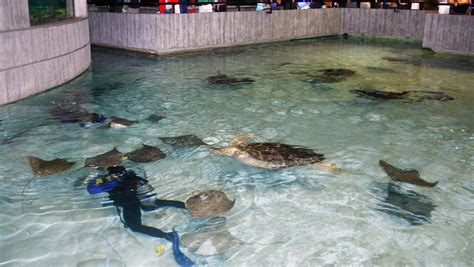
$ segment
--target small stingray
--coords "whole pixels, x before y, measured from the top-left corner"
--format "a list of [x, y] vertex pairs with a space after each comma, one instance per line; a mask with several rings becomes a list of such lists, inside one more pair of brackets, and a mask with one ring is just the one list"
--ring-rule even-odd
[[213, 76], [209, 76], [207, 79], [209, 84], [214, 85], [212, 84], [226, 85], [230, 85], [249, 84], [255, 82], [254, 80], [247, 78], [238, 79], [234, 77], [229, 76], [225, 74], [220, 74]]
[[156, 160], [165, 158], [166, 154], [163, 152], [158, 148], [151, 146], [145, 145], [141, 148], [125, 154], [126, 157], [130, 160], [134, 162], [150, 162]]
[[407, 94], [407, 92], [398, 92], [384, 91], [369, 89], [360, 89], [355, 90], [350, 90], [351, 93], [355, 93], [356, 95], [360, 97], [364, 97], [374, 99], [405, 99]]
[[390, 62], [408, 62], [408, 60], [406, 59], [395, 57], [382, 57], [382, 59]]
[[64, 123], [83, 123], [85, 122], [100, 123], [104, 122], [106, 118], [102, 115], [96, 113], [92, 113], [80, 107], [76, 103], [65, 107], [61, 105], [56, 105], [49, 109], [50, 114], [52, 115], [54, 119], [57, 119]]
[[454, 100], [454, 97], [448, 95], [443, 92], [429, 91], [405, 91], [401, 92], [385, 91], [370, 89], [355, 89], [350, 91], [351, 93], [355, 93], [357, 96], [366, 98], [382, 100], [389, 100], [393, 99], [398, 100], [407, 100], [403, 102], [418, 102], [424, 100], [432, 100], [445, 101]]
[[396, 71], [392, 69], [385, 68], [372, 66], [368, 66], [370, 67], [367, 67], [367, 71], [368, 70], [373, 73], [396, 73]]
[[418, 171], [413, 169], [407, 170], [403, 170], [389, 164], [383, 160], [379, 160], [379, 164], [382, 168], [392, 180], [402, 182], [413, 184], [420, 186], [427, 187], [433, 187], [437, 185], [438, 181], [431, 183], [421, 179]]
[[111, 121], [103, 128], [125, 128], [134, 124], [138, 123], [138, 121], [129, 120], [127, 119], [114, 116], [111, 116]]
[[310, 82], [315, 83], [333, 83], [340, 82], [356, 74], [355, 73], [354, 71], [349, 69], [344, 69], [340, 68], [342, 69], [325, 69], [318, 71], [321, 73], [314, 75], [310, 75], [311, 79]]
[[190, 147], [194, 146], [207, 145], [200, 138], [193, 134], [189, 134], [191, 135], [186, 135], [174, 137], [159, 137], [159, 139], [161, 139], [163, 143], [173, 146], [173, 148], [179, 148]]
[[33, 174], [37, 175], [41, 175], [41, 176], [54, 174], [65, 171], [71, 168], [74, 164], [74, 162], [69, 162], [63, 159], [55, 159], [50, 161], [44, 160], [41, 159], [33, 156], [27, 156], [27, 160], [33, 172]]
[[120, 165], [121, 163], [124, 159], [124, 155], [114, 147], [112, 150], [102, 154], [95, 156], [96, 157], [87, 158], [85, 162], [85, 167], [108, 167]]
[[431, 213], [436, 206], [432, 203], [431, 199], [428, 198], [411, 190], [405, 190], [395, 184], [389, 183], [388, 188], [388, 195], [377, 210], [382, 211], [388, 214], [404, 219], [412, 225], [419, 225], [430, 221]]
[[185, 203], [186, 207], [190, 212], [193, 217], [202, 217], [219, 215], [224, 213], [230, 210], [235, 204], [235, 200], [231, 201], [223, 191], [219, 190], [209, 190], [205, 191], [195, 191], [186, 199]]
[[158, 122], [166, 117], [159, 115], [153, 114], [149, 116], [145, 119], [151, 122]]

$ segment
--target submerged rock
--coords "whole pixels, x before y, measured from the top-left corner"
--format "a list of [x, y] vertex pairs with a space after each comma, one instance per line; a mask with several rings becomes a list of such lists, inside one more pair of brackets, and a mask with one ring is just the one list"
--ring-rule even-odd
[[166, 154], [156, 147], [145, 145], [144, 144], [142, 148], [141, 148], [125, 154], [126, 157], [130, 160], [134, 162], [141, 162], [139, 163], [150, 162], [156, 160], [162, 159], [166, 157]]
[[388, 188], [388, 195], [383, 201], [377, 209], [378, 210], [397, 217], [405, 220], [412, 225], [419, 225], [430, 221], [431, 213], [435, 208], [437, 206], [433, 204], [431, 200], [425, 196], [410, 190], [406, 190], [392, 183], [389, 183]]
[[85, 167], [108, 167], [120, 165], [121, 163], [124, 159], [124, 155], [114, 147], [112, 150], [102, 154], [95, 156], [96, 157], [87, 158], [85, 162]]
[[29, 156], [28, 155], [27, 160], [33, 172], [33, 174], [38, 175], [43, 175], [41, 176], [54, 174], [68, 170], [76, 163], [73, 162], [68, 162], [67, 160], [61, 159], [55, 159], [50, 161], [44, 160], [41, 159], [33, 156]]
[[161, 139], [163, 143], [173, 146], [173, 148], [179, 148], [190, 147], [194, 146], [207, 145], [200, 138], [193, 134], [189, 134], [191, 135], [187, 135], [172, 137], [159, 137], [160, 141]]
[[235, 200], [231, 201], [223, 191], [219, 190], [209, 190], [205, 191], [195, 191], [186, 199], [185, 203], [186, 207], [190, 212], [193, 217], [202, 217], [219, 215], [224, 213], [230, 210], [235, 204]]

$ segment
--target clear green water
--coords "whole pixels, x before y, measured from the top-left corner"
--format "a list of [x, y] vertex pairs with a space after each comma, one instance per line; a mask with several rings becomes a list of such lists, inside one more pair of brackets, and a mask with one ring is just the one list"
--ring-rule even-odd
[[[117, 147], [121, 152], [129, 152], [143, 143], [159, 147], [168, 154], [165, 159], [145, 164], [125, 162], [126, 166], [146, 174], [160, 198], [183, 200], [195, 189], [221, 188], [237, 201], [235, 207], [219, 219], [193, 219], [184, 211], [167, 209], [144, 213], [143, 223], [169, 231], [174, 228], [187, 239], [204, 242], [200, 250], [184, 248], [185, 253], [201, 264], [216, 266], [319, 266], [325, 264], [348, 265], [411, 265], [430, 266], [445, 265], [468, 266], [474, 262], [474, 182], [473, 178], [474, 152], [473, 88], [474, 58], [432, 54], [422, 51], [419, 43], [393, 39], [331, 38], [218, 50], [202, 53], [157, 57], [94, 49], [92, 69], [72, 82], [43, 94], [0, 108], [1, 129], [0, 182], [0, 266], [7, 266], [169, 266], [174, 264], [170, 246], [167, 242], [131, 232], [123, 227], [113, 207], [101, 207], [99, 196], [90, 196], [79, 182], [92, 170], [82, 168], [84, 159]], [[211, 154], [207, 147], [174, 150], [156, 137], [195, 134], [212, 146], [224, 146], [233, 137], [247, 132], [255, 133], [254, 141], [273, 141], [304, 146], [325, 154], [328, 160], [342, 167], [342, 173], [336, 174], [312, 167], [268, 170], [250, 167], [232, 158]], [[415, 226], [400, 218], [377, 210], [387, 195], [389, 178], [377, 164], [381, 158], [403, 169], [416, 168], [426, 180], [440, 182], [435, 188], [424, 188], [406, 184], [400, 186], [429, 198], [435, 207], [431, 214], [430, 222]], [[123, 129], [80, 128], [78, 124], [62, 124], [51, 119], [48, 110], [53, 103], [78, 102], [83, 108], [109, 116], [114, 115], [142, 122]], [[355, 97], [349, 90], [361, 88], [398, 91], [421, 90], [442, 91], [455, 97], [454, 102], [427, 101], [412, 103], [374, 101]], [[47, 159], [59, 157], [78, 162], [73, 169], [57, 175], [34, 177], [25, 159], [28, 154]], [[309, 75], [326, 68], [350, 68], [357, 74], [337, 84], [312, 84], [307, 81]], [[209, 86], [205, 78], [218, 72], [255, 79], [254, 84], [235, 87]], [[163, 114], [167, 118], [154, 124], [144, 119], [151, 114]], [[209, 244], [211, 238], [224, 240], [216, 253]], [[402, 57], [409, 62], [388, 62], [381, 57]], [[162, 243], [167, 247], [161, 256], [154, 249]]]

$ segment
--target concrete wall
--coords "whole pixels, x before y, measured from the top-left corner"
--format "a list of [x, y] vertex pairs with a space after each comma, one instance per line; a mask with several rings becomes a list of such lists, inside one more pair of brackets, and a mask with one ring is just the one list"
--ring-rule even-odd
[[30, 26], [29, 17], [28, 0], [0, 0], [0, 31], [3, 31], [17, 29], [26, 28]]
[[274, 11], [271, 15], [263, 12], [237, 12], [165, 15], [143, 14], [130, 14], [90, 12], [89, 17], [91, 33], [91, 43], [96, 44], [138, 50], [142, 50], [154, 53], [165, 53], [198, 49], [286, 40], [301, 37], [311, 37], [335, 34], [339, 33], [341, 25], [341, 9], [315, 9], [307, 10]]
[[72, 79], [87, 69], [91, 64], [89, 29], [88, 19], [73, 19], [25, 29], [0, 32], [0, 105], [18, 100], [43, 91]]
[[394, 12], [393, 10], [381, 9], [365, 9], [347, 8], [343, 10], [341, 32], [356, 34], [363, 34], [383, 36], [412, 37], [411, 38], [423, 39], [424, 29], [425, 12], [414, 10], [398, 10], [398, 12]]
[[427, 47], [437, 51], [451, 52], [455, 53], [474, 54], [474, 16], [460, 16], [427, 14], [425, 19], [424, 30], [423, 47]]

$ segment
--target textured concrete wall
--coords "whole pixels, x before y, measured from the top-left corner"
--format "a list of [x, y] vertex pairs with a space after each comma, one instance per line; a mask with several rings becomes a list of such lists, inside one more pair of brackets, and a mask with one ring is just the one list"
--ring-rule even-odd
[[412, 38], [423, 39], [425, 12], [406, 10], [398, 10], [398, 12], [394, 12], [393, 10], [375, 9], [365, 9], [348, 8], [343, 9], [342, 20], [342, 25], [341, 32], [357, 34], [363, 34], [385, 36], [412, 37]]
[[138, 50], [143, 50], [155, 53], [164, 53], [225, 46], [286, 40], [301, 37], [321, 36], [339, 33], [341, 20], [341, 9], [335, 9], [275, 11], [271, 14], [260, 12], [237, 12], [166, 15], [142, 14], [130, 14], [90, 12], [89, 17], [91, 33], [91, 43], [96, 44]]
[[91, 63], [89, 29], [88, 19], [73, 19], [51, 24], [13, 31], [0, 32], [0, 105], [18, 100], [43, 91], [72, 79], [87, 69]]
[[153, 14], [126, 14], [102, 12], [89, 12], [90, 33], [91, 43], [96, 44], [130, 49], [141, 50], [152, 52], [156, 52], [157, 34], [157, 20], [158, 16]]
[[29, 17], [28, 0], [0, 0], [0, 31], [3, 31], [17, 29], [26, 28], [30, 26]]
[[465, 53], [474, 54], [474, 16], [460, 16], [445, 15], [427, 14], [425, 19], [424, 30], [423, 47], [431, 48], [436, 51], [445, 52]]

